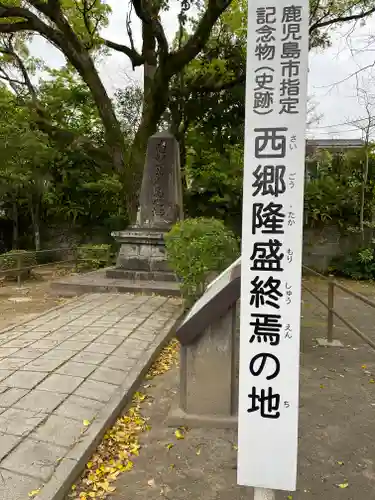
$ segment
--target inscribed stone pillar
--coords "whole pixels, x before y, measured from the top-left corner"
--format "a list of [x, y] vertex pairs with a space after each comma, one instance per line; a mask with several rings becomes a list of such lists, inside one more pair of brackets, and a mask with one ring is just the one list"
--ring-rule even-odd
[[173, 224], [183, 218], [182, 205], [182, 191], [180, 167], [180, 156], [178, 143], [172, 134], [168, 132], [160, 132], [152, 136], [148, 142], [146, 158], [140, 197], [140, 202], [139, 225], [142, 227], [160, 228], [165, 230], [169, 230]]
[[140, 196], [140, 206], [136, 224], [123, 231], [112, 232], [112, 236], [121, 244], [115, 268], [107, 270], [107, 277], [133, 280], [162, 281], [169, 282], [176, 281], [176, 277], [169, 269], [166, 258], [164, 236], [177, 221], [183, 219], [182, 196], [179, 145], [173, 135], [168, 132], [159, 132], [149, 138], [148, 143], [143, 177]]

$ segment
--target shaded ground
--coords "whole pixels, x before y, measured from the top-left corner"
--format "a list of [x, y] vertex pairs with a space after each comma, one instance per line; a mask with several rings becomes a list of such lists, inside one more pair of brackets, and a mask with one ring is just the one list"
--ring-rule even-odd
[[18, 288], [16, 281], [0, 281], [0, 330], [18, 323], [24, 321], [31, 319], [42, 312], [65, 302], [67, 300], [50, 295], [50, 281], [56, 278], [56, 274], [62, 270], [52, 266], [41, 270], [33, 271], [35, 278], [21, 282], [21, 288]]
[[[337, 322], [334, 334], [346, 344], [343, 349], [315, 347], [314, 337], [324, 337], [326, 330], [326, 312], [308, 295], [304, 293], [303, 318], [303, 352], [301, 356], [301, 403], [298, 490], [292, 494], [288, 492], [277, 492], [276, 499], [369, 500], [375, 500], [375, 352]], [[203, 429], [190, 429], [183, 440], [176, 440], [174, 429], [166, 427], [165, 418], [178, 393], [178, 368], [174, 369], [153, 381], [153, 386], [143, 389], [150, 396], [142, 406], [144, 415], [150, 419], [151, 431], [141, 436], [142, 450], [133, 470], [119, 476], [115, 485], [117, 491], [110, 496], [111, 500], [143, 499], [190, 500], [247, 500], [252, 498], [250, 490], [236, 486], [236, 432], [227, 430]], [[336, 299], [338, 309], [358, 327], [375, 338], [374, 324], [375, 314], [368, 306], [361, 305], [353, 298], [347, 299], [340, 293]], [[308, 281], [323, 297], [325, 284], [315, 280]], [[373, 288], [368, 287], [368, 295], [372, 296]]]

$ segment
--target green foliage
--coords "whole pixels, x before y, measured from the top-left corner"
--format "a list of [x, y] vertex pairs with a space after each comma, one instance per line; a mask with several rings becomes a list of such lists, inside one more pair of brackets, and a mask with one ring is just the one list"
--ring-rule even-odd
[[109, 265], [111, 258], [111, 246], [108, 244], [98, 244], [96, 245], [87, 244], [79, 246], [76, 250], [77, 266], [76, 270], [79, 272], [84, 272], [90, 270], [100, 269]]
[[243, 157], [243, 146], [227, 146], [224, 151], [219, 151], [214, 148], [210, 148], [204, 143], [205, 137], [195, 135], [188, 149], [185, 171], [189, 187], [185, 196], [185, 207], [190, 217], [210, 217], [214, 216], [221, 219], [238, 234], [240, 233], [242, 206]]
[[[312, 226], [329, 223], [334, 223], [344, 226], [354, 226], [358, 225], [360, 209], [360, 201], [364, 155], [364, 150], [360, 150], [333, 155], [323, 150], [318, 151], [306, 160], [307, 180], [305, 187], [305, 210], [307, 225]], [[374, 158], [370, 157], [369, 168], [369, 180], [366, 187], [365, 210], [365, 217], [370, 220], [374, 196], [375, 162]]]
[[329, 269], [334, 273], [348, 277], [352, 279], [365, 280], [375, 279], [375, 248], [362, 248], [343, 257], [334, 258]]
[[[158, 100], [160, 92], [146, 91], [146, 98], [136, 85], [116, 91], [113, 107], [90, 60], [108, 55], [99, 33], [107, 25], [111, 8], [106, 0], [62, 0], [58, 2], [24, 2], [20, 0], [3, 0], [2, 5], [28, 8], [32, 4], [32, 20], [35, 16], [45, 25], [43, 37], [61, 51], [67, 60], [67, 66], [57, 70], [50, 69], [32, 55], [34, 29], [10, 11], [0, 21], [4, 26], [0, 41], [1, 48], [0, 63], [1, 73], [12, 77], [0, 90], [0, 193], [1, 213], [14, 223], [14, 234], [18, 232], [17, 223], [22, 225], [18, 241], [32, 229], [38, 234], [37, 227], [66, 222], [83, 228], [99, 225], [108, 233], [114, 229], [122, 229], [128, 222], [125, 201], [136, 199], [137, 185], [131, 180], [138, 175], [130, 170], [142, 169], [144, 141], [161, 124], [159, 118], [167, 101], [181, 147], [181, 154], [187, 188], [186, 203], [189, 215], [218, 216], [237, 231], [241, 221], [244, 123], [247, 0], [233, 0], [210, 31], [211, 37], [190, 64], [183, 68], [184, 80], [179, 73], [175, 75], [169, 94]], [[353, 175], [338, 173], [332, 167], [328, 172], [322, 173], [308, 185], [306, 206], [310, 224], [339, 219], [347, 220], [354, 225], [358, 213], [360, 177], [357, 169]], [[310, 0], [311, 45], [325, 47], [333, 30], [318, 25], [321, 21], [340, 23], [349, 16], [371, 8], [375, 0], [342, 0], [324, 1]], [[207, 4], [198, 0], [193, 0], [186, 14], [182, 44], [188, 41]], [[162, 58], [159, 44], [145, 28], [142, 32], [143, 47], [149, 49], [146, 59], [160, 63]], [[151, 7], [156, 18], [172, 4], [167, 0], [144, 3], [143, 8]], [[367, 219], [375, 190], [370, 173], [366, 199]], [[165, 71], [158, 68], [154, 82], [161, 81], [166, 90], [170, 83]], [[18, 55], [35, 88], [24, 85], [22, 67], [17, 62]], [[125, 148], [133, 161], [122, 171]], [[18, 23], [19, 32], [9, 34], [9, 23]], [[4, 51], [9, 43], [14, 47], [14, 54]], [[122, 131], [111, 114], [116, 110]], [[130, 17], [125, 26], [130, 38], [131, 22]], [[149, 48], [156, 44], [155, 53]]]
[[310, 0], [310, 27], [314, 27], [322, 23], [327, 23], [335, 21], [332, 25], [312, 30], [310, 44], [311, 47], [316, 47], [325, 48], [331, 45], [332, 37], [335, 30], [329, 28], [334, 26], [337, 27], [342, 26], [348, 18], [350, 23], [351, 16], [369, 11], [375, 6], [375, 2], [372, 0], [332, 0], [328, 1], [316, 0]]
[[0, 270], [8, 270], [20, 268], [33, 266], [37, 264], [36, 256], [35, 252], [22, 250], [12, 250], [12, 251], [0, 255]]
[[125, 135], [129, 139], [133, 139], [141, 120], [143, 97], [143, 92], [142, 88], [135, 84], [134, 84], [122, 89], [118, 89], [115, 93], [115, 97], [116, 111]]
[[96, 107], [90, 91], [87, 86], [71, 66], [68, 65], [58, 69], [47, 69], [47, 77], [39, 82], [38, 92], [40, 101], [44, 108], [48, 110], [51, 120], [62, 129], [66, 129], [75, 133], [79, 136], [87, 137], [93, 140], [98, 145], [104, 145], [104, 140], [103, 127]]
[[169, 264], [181, 281], [181, 289], [188, 307], [202, 295], [209, 280], [213, 274], [221, 272], [237, 258], [239, 254], [238, 242], [233, 233], [225, 227], [221, 221], [210, 218], [187, 219], [176, 224], [166, 236], [166, 245]]
[[62, 9], [73, 30], [89, 49], [96, 48], [100, 45], [101, 41], [98, 31], [108, 25], [108, 17], [111, 11], [110, 5], [106, 2], [102, 0], [94, 0], [90, 2], [86, 0], [62, 0], [61, 3]]
[[[114, 173], [112, 164], [99, 164], [77, 145], [63, 146], [53, 141], [35, 127], [33, 114], [6, 88], [0, 86], [0, 158], [0, 202], [4, 219], [13, 220], [14, 224], [22, 224], [15, 246], [21, 243], [25, 234], [32, 235], [39, 225], [39, 233], [43, 234], [43, 229], [52, 224], [67, 223], [83, 227], [89, 231], [95, 226], [103, 227], [103, 241], [109, 240], [111, 231], [122, 229], [129, 223], [123, 204], [124, 188], [118, 174]], [[50, 79], [40, 84], [39, 91], [41, 100], [49, 111], [51, 118], [59, 127], [90, 138], [100, 147], [103, 143], [103, 133], [100, 120], [88, 89], [71, 70], [63, 69], [50, 72]]]
[[338, 182], [332, 177], [327, 175], [321, 178], [314, 179], [307, 183], [305, 190], [305, 208], [308, 219], [308, 224], [312, 226], [322, 223], [324, 224], [333, 221], [345, 221], [347, 216], [353, 218], [357, 208], [355, 200], [349, 196], [346, 186]]

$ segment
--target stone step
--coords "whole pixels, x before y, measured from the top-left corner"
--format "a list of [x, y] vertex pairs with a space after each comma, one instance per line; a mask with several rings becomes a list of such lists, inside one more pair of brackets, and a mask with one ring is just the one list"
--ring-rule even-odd
[[106, 271], [106, 278], [116, 279], [136, 281], [154, 281], [159, 282], [163, 281], [172, 282], [178, 282], [175, 274], [171, 272], [153, 271], [142, 271], [112, 268]]
[[106, 275], [107, 270], [100, 270], [85, 274], [68, 277], [52, 282], [50, 287], [53, 294], [59, 296], [68, 297], [90, 293], [129, 293], [150, 295], [154, 294], [164, 296], [181, 297], [179, 283], [170, 281], [153, 281], [141, 280], [119, 279], [108, 278]]

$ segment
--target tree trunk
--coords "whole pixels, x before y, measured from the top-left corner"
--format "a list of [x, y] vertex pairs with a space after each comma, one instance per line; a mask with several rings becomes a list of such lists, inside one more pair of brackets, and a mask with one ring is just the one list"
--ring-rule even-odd
[[148, 140], [150, 136], [157, 132], [157, 127], [160, 119], [168, 106], [169, 80], [164, 78], [159, 70], [157, 70], [151, 88], [144, 96], [143, 110], [141, 122], [136, 133], [130, 150], [128, 163], [130, 167], [129, 171], [131, 175], [131, 179], [126, 179], [127, 185], [131, 186], [128, 191], [130, 196], [127, 201], [128, 206], [133, 208], [133, 216], [134, 214], [134, 207], [137, 206], [143, 173]]
[[29, 201], [30, 208], [30, 212], [32, 221], [34, 240], [35, 248], [36, 251], [40, 251], [41, 247], [40, 228], [40, 224], [39, 211], [40, 205], [39, 200], [37, 201], [35, 205], [35, 210], [34, 207], [32, 196]]
[[143, 89], [144, 91], [141, 122], [137, 130], [127, 159], [129, 177], [125, 172], [124, 185], [129, 187], [125, 192], [127, 210], [130, 215], [131, 223], [135, 221], [139, 200], [139, 194], [142, 181], [144, 167], [148, 140], [157, 130], [158, 123], [168, 104], [168, 90], [170, 77], [164, 78], [160, 68], [157, 69], [156, 47], [155, 38], [151, 26], [146, 23], [142, 23], [142, 37], [143, 41], [142, 50], [142, 55], [145, 56]]
[[18, 211], [18, 207], [16, 202], [13, 202], [12, 207], [13, 230], [12, 249], [17, 249], [18, 247], [19, 233], [19, 226]]
[[99, 113], [105, 133], [106, 142], [111, 152], [115, 168], [118, 173], [123, 172], [125, 167], [124, 160], [124, 139], [120, 124], [115, 114], [113, 104], [100, 78], [91, 57], [87, 54], [81, 53], [77, 59], [77, 63], [75, 66], [82, 78], [88, 86], [91, 92]]

